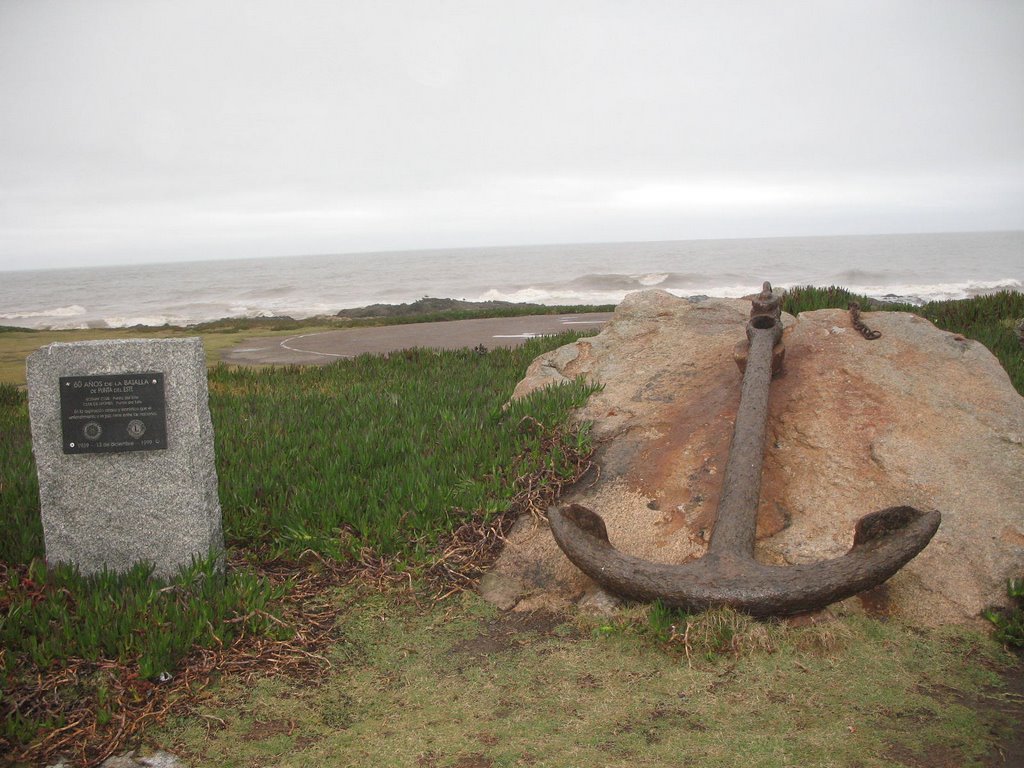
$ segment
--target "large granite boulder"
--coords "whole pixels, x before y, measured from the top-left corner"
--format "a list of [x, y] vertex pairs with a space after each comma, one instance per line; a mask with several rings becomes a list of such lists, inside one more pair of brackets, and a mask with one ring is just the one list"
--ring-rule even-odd
[[[868, 342], [853, 330], [847, 311], [823, 310], [784, 317], [785, 369], [772, 386], [758, 525], [757, 557], [765, 562], [794, 565], [842, 555], [851, 546], [856, 519], [884, 507], [904, 504], [942, 511], [942, 526], [928, 547], [885, 585], [841, 604], [841, 610], [866, 610], [897, 615], [923, 625], [970, 621], [986, 606], [1005, 602], [1005, 580], [1024, 574], [1024, 399], [1014, 390], [1005, 371], [983, 345], [940, 330], [915, 314], [867, 312], [863, 320], [883, 336]], [[702, 555], [714, 521], [742, 377], [733, 356], [743, 339], [749, 301], [678, 298], [659, 290], [628, 295], [600, 336], [581, 340], [536, 359], [515, 395], [582, 374], [603, 385], [578, 416], [594, 423], [598, 470], [582, 481], [562, 503], [580, 502], [604, 516], [613, 546], [653, 561], [677, 563]], [[482, 593], [503, 607], [527, 610], [540, 606], [614, 602], [564, 557], [543, 522], [525, 518], [518, 523], [501, 558], [482, 584]]]

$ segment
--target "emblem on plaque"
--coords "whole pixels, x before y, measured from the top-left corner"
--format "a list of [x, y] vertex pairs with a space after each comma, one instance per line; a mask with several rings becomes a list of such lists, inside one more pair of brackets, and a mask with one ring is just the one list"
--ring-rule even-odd
[[129, 437], [137, 440], [145, 434], [146, 430], [145, 423], [138, 419], [134, 419], [127, 424], [126, 431]]
[[96, 422], [92, 421], [85, 424], [82, 431], [85, 438], [91, 441], [97, 440], [101, 435], [103, 431], [101, 425]]

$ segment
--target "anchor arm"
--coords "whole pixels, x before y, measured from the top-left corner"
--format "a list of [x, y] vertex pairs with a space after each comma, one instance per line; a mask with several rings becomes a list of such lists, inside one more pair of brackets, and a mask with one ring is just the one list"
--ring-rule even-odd
[[577, 504], [548, 510], [550, 526], [557, 543], [573, 563], [594, 580], [616, 594], [639, 601], [662, 600], [666, 605], [696, 612], [715, 605], [727, 605], [754, 616], [786, 615], [815, 610], [883, 583], [925, 547], [939, 527], [940, 515], [937, 511], [923, 512], [912, 507], [894, 507], [869, 514], [858, 522], [853, 547], [843, 556], [811, 564], [776, 566], [763, 564], [741, 554], [708, 552], [704, 557], [682, 564], [654, 563], [619, 551], [595, 531], [605, 526], [599, 515]]

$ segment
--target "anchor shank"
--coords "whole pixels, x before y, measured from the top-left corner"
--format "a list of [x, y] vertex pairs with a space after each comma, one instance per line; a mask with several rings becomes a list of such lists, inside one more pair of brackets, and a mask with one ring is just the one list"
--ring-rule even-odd
[[717, 515], [708, 550], [709, 554], [726, 555], [735, 558], [753, 559], [757, 511], [759, 499], [770, 386], [772, 373], [772, 349], [781, 336], [781, 325], [778, 319], [765, 315], [756, 315], [747, 324], [747, 333], [750, 344], [741, 389], [741, 397], [735, 422]]

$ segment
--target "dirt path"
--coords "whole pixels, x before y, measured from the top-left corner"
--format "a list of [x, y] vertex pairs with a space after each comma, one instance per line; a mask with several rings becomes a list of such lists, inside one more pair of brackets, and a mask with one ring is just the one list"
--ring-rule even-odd
[[321, 364], [366, 353], [384, 353], [415, 347], [455, 349], [482, 345], [488, 348], [517, 346], [530, 338], [576, 330], [598, 330], [612, 317], [611, 313], [588, 313], [576, 315], [544, 315], [464, 320], [355, 328], [295, 335], [287, 337], [248, 337], [222, 354], [223, 362], [236, 365], [297, 364]]

